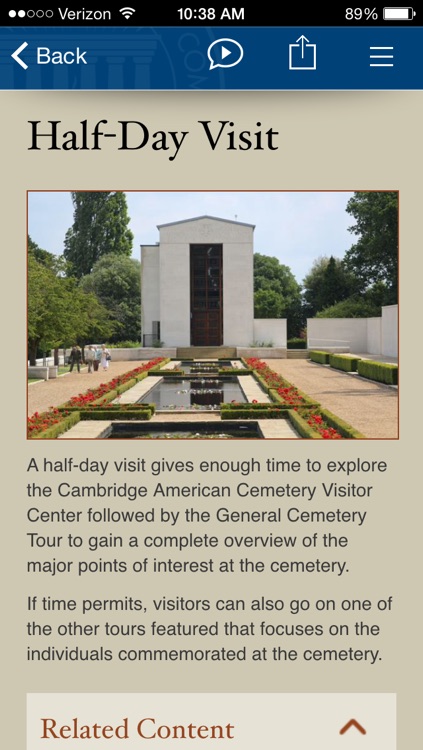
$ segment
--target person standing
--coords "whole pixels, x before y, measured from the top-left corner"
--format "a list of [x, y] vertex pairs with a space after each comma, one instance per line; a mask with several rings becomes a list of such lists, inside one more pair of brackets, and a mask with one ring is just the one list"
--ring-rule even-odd
[[103, 344], [101, 348], [101, 364], [102, 368], [106, 371], [108, 369], [110, 360], [111, 360], [111, 356], [109, 351], [104, 344]]
[[93, 372], [93, 368], [95, 356], [95, 352], [94, 348], [91, 344], [86, 351], [85, 354], [85, 360], [87, 364], [88, 369], [88, 373], [92, 373]]
[[82, 358], [82, 354], [81, 350], [79, 346], [76, 345], [72, 347], [70, 357], [70, 367], [69, 372], [72, 372], [74, 366], [76, 364], [78, 373], [80, 373], [80, 367]]
[[97, 347], [94, 347], [94, 371], [97, 372], [99, 368], [101, 357], [101, 349]]

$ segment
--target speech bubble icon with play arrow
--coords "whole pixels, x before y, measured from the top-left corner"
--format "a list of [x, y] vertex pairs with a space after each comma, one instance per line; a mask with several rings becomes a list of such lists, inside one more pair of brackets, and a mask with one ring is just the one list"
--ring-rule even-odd
[[207, 54], [210, 61], [210, 70], [217, 67], [226, 68], [235, 66], [242, 60], [244, 53], [242, 46], [235, 40], [228, 38], [222, 38], [213, 42], [209, 47], [207, 51]]

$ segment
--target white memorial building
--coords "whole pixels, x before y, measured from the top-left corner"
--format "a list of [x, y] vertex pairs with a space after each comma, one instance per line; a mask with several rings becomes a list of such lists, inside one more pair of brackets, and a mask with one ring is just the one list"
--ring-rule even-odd
[[163, 341], [166, 346], [247, 346], [253, 339], [253, 239], [254, 225], [206, 216], [199, 216], [185, 221], [178, 221], [158, 226], [160, 241], [155, 245], [142, 245], [141, 250], [142, 276], [142, 328], [145, 346], [149, 344], [149, 337]]
[[162, 341], [165, 346], [176, 347], [199, 346], [228, 346], [249, 347], [258, 336], [271, 339], [276, 346], [286, 345], [286, 321], [276, 320], [254, 321], [253, 241], [254, 225], [205, 215], [158, 226], [160, 240], [156, 245], [141, 245], [142, 281], [142, 330], [144, 346], [150, 346], [156, 341]]

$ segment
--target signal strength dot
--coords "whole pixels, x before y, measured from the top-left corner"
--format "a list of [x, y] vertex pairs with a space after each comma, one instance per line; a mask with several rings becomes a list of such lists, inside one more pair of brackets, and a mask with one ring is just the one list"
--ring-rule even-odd
[[127, 19], [128, 19], [135, 13], [135, 9], [130, 7], [125, 7], [123, 8], [122, 8], [118, 11]]

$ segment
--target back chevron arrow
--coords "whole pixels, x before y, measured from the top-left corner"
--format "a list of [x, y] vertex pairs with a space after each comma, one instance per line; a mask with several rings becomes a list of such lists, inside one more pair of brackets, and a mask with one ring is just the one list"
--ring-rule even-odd
[[26, 70], [28, 66], [24, 61], [19, 58], [19, 54], [28, 46], [28, 42], [24, 42], [20, 47], [11, 54], [11, 57], [22, 67]]

